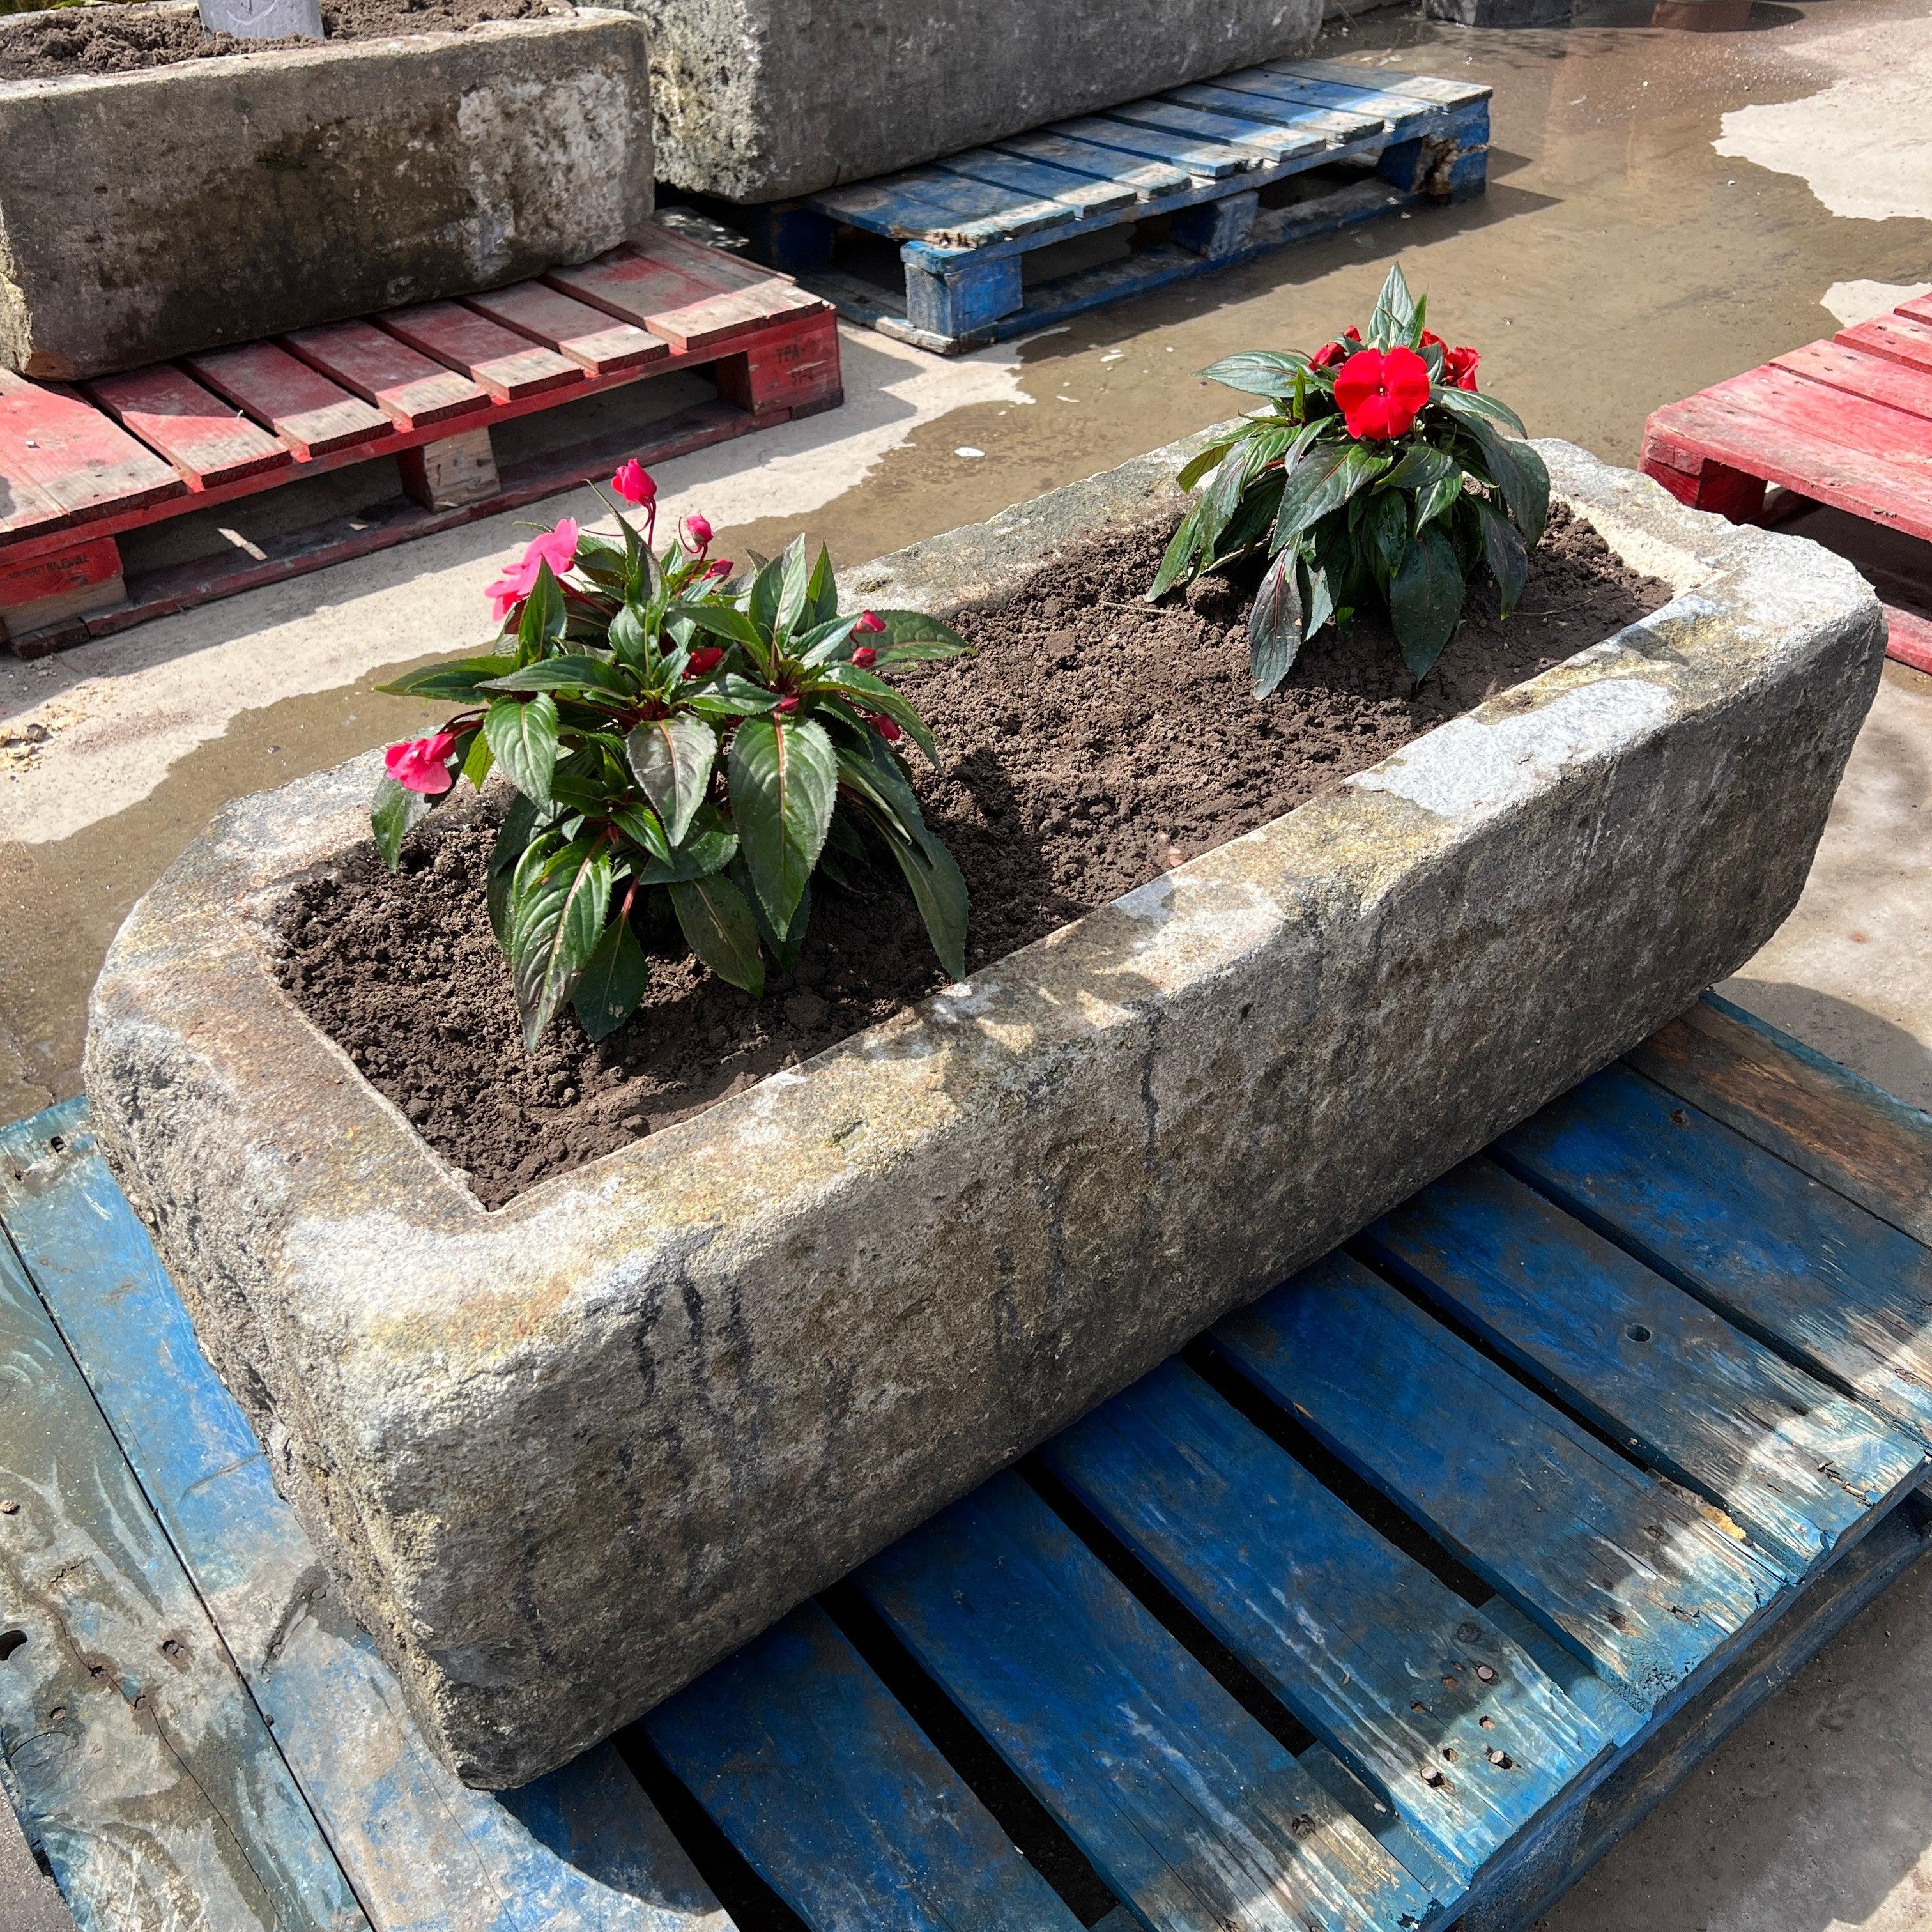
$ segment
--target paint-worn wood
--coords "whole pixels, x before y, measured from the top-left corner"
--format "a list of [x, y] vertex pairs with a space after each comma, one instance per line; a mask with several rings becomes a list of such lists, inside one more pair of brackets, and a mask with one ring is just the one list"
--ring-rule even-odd
[[1031, 158], [982, 147], [950, 156], [934, 164], [935, 172], [957, 175], [1036, 199], [1051, 200], [1071, 207], [1083, 217], [1132, 206], [1140, 198], [1136, 188], [1122, 182], [1098, 179]]
[[1320, 59], [1271, 62], [1262, 64], [1267, 70], [1294, 79], [1320, 80], [1400, 96], [1448, 107], [1465, 106], [1491, 98], [1493, 90], [1480, 84], [1460, 82], [1430, 76], [1396, 73], [1382, 68], [1369, 68], [1347, 63]]
[[1925, 1471], [1922, 1445], [1786, 1361], [1490, 1161], [1469, 1161], [1365, 1231], [1363, 1248], [1452, 1312], [1490, 1346], [1654, 1468], [1700, 1494], [1797, 1579], [1855, 1540]]
[[84, 1932], [364, 1932], [368, 1924], [91, 1394], [8, 1243], [0, 1238], [0, 1745], [26, 1814]]
[[1770, 1152], [1924, 1243], [1932, 1245], [1932, 1118], [1743, 1010], [1714, 995], [1708, 995], [1627, 1056], [1635, 1069]]
[[[185, 495], [188, 487], [173, 468], [75, 392], [58, 384], [38, 383], [0, 368], [0, 529], [49, 530]], [[24, 488], [17, 507], [8, 507], [11, 488], [16, 478]], [[52, 516], [22, 514], [40, 503], [52, 503]]]
[[1184, 170], [1112, 148], [1054, 134], [1039, 132], [1005, 138], [994, 145], [999, 152], [1054, 166], [1092, 178], [1132, 188], [1142, 202], [1186, 191], [1197, 178]]
[[1056, 1817], [1110, 1886], [1154, 1932], [1206, 1932], [1238, 1924], [1256, 1932], [1301, 1932], [1311, 1922], [1336, 1932], [1428, 1920], [1438, 1908], [1342, 1807], [1170, 1636], [1017, 1477], [998, 1477], [859, 1572], [859, 1584], [904, 1642]]
[[1078, 1932], [1078, 1923], [1042, 1876], [1023, 1859], [977, 1798], [928, 1741], [821, 1609], [807, 1604], [646, 1717], [644, 1726], [660, 1754], [769, 1883], [818, 1932], [869, 1932], [884, 1924], [910, 1932]]
[[499, 404], [517, 401], [573, 386], [585, 380], [580, 364], [461, 303], [445, 300], [390, 312], [383, 316], [384, 328], [409, 347], [466, 376]]
[[182, 366], [203, 383], [279, 436], [299, 461], [392, 436], [394, 428], [380, 410], [350, 393], [276, 344], [265, 342], [184, 358]]
[[711, 272], [674, 250], [662, 249], [654, 237], [649, 251], [626, 246], [581, 266], [555, 269], [544, 278], [550, 284], [604, 312], [637, 324], [666, 340], [679, 355], [706, 351], [783, 320], [824, 309], [824, 303], [770, 271], [747, 272], [736, 264]]
[[666, 360], [671, 352], [668, 344], [634, 323], [620, 321], [541, 282], [529, 281], [466, 298], [469, 307], [560, 353], [594, 376]]
[[75, 617], [114, 608], [126, 600], [123, 565], [118, 544], [112, 537], [98, 537], [73, 544], [70, 547], [10, 565], [0, 556], [0, 634], [17, 644], [38, 630]]
[[402, 430], [430, 426], [488, 408], [490, 398], [469, 378], [412, 349], [393, 334], [368, 322], [350, 321], [297, 332], [284, 339], [292, 352], [346, 389], [377, 407]]
[[1558, 1100], [1496, 1144], [1497, 1157], [1647, 1263], [1780, 1352], [1842, 1385], [1924, 1441], [1932, 1442], [1932, 1251], [1630, 1068], [1616, 1066]]
[[1839, 332], [1833, 339], [1838, 344], [1882, 358], [1915, 370], [1932, 371], [1932, 320], [1907, 309], [1871, 319]]
[[286, 466], [295, 460], [284, 442], [171, 364], [164, 364], [95, 380], [86, 386], [90, 398], [130, 433], [171, 462], [194, 492]]
[[184, 1558], [303, 1792], [380, 1932], [728, 1932], [729, 1922], [616, 1753], [602, 1746], [552, 1778], [506, 1797], [466, 1790], [430, 1754], [390, 1675], [338, 1598], [292, 1512], [274, 1492], [267, 1462], [242, 1414], [202, 1358], [190, 1324], [146, 1236], [93, 1148], [79, 1102], [0, 1132], [0, 1216], [137, 1470], [142, 1487]]
[[1114, 149], [1167, 164], [1192, 176], [1216, 181], [1267, 166], [1268, 157], [1253, 148], [1195, 138], [1108, 116], [1097, 115], [1051, 124], [1046, 132], [1060, 137]]
[[1047, 1462], [1127, 1546], [1343, 1760], [1401, 1815], [1462, 1880], [1510, 1844], [1611, 1744], [1522, 1651], [1487, 1625], [1483, 1616], [1388, 1542], [1188, 1370], [1172, 1360], [1047, 1446]]
[[1887, 625], [1887, 656], [1928, 675], [1932, 675], [1932, 622], [1891, 604], [1881, 606]]
[[1270, 164], [1320, 153], [1333, 144], [1325, 134], [1284, 127], [1263, 119], [1181, 105], [1162, 97], [1124, 104], [1108, 110], [1107, 118], [1192, 139], [1226, 142], [1232, 146], [1251, 150]]
[[1215, 1329], [1211, 1340], [1224, 1357], [1299, 1420], [1333, 1452], [1433, 1532], [1486, 1581], [1588, 1658], [1646, 1708], [1658, 1712], [1676, 1704], [1713, 1662], [1789, 1594], [1782, 1575], [1703, 1518], [1693, 1498], [1624, 1462], [1357, 1262], [1336, 1253]]
[[1771, 365], [1828, 389], [1868, 398], [1922, 418], [1932, 418], [1932, 369], [1922, 369], [1836, 343], [1820, 340], [1774, 357]]
[[[1314, 102], [1284, 100], [1275, 96], [1226, 87], [1218, 82], [1185, 86], [1168, 90], [1160, 98], [1172, 104], [1282, 128], [1332, 147], [1374, 140], [1385, 132], [1387, 123], [1382, 114], [1350, 112]], [[1297, 146], [1292, 152], [1317, 151]]]
[[968, 248], [986, 242], [1017, 238], [1065, 227], [1079, 220], [1081, 210], [1064, 202], [932, 168], [915, 170], [813, 196], [813, 205], [835, 218], [886, 236], [918, 238], [936, 247]]

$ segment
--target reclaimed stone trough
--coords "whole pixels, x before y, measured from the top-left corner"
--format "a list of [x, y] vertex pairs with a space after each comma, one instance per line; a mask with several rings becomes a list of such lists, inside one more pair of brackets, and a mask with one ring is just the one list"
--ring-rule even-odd
[[640, 18], [603, 10], [482, 25], [465, 31], [273, 48], [135, 71], [0, 82], [0, 364], [32, 378], [84, 378], [408, 304], [478, 291], [590, 259], [632, 234], [653, 208], [648, 33]]
[[[1880, 607], [1850, 566], [1809, 544], [1684, 510], [1648, 480], [1546, 442], [1556, 494], [1676, 596], [1656, 614], [1428, 734], [1324, 796], [1199, 857], [806, 1064], [489, 1210], [276, 984], [269, 935], [290, 881], [365, 839], [374, 756], [229, 806], [132, 913], [94, 991], [86, 1061], [94, 1126], [173, 1271], [210, 1357], [253, 1414], [275, 1465], [454, 1767], [472, 1783], [508, 1786], [548, 1770], [641, 1712], [787, 1610], [1650, 1033], [1760, 946], [1796, 901], [1882, 662]], [[1174, 508], [1172, 477], [1190, 442], [897, 554], [848, 580], [866, 602], [949, 610], [1000, 592], [1084, 531]]]

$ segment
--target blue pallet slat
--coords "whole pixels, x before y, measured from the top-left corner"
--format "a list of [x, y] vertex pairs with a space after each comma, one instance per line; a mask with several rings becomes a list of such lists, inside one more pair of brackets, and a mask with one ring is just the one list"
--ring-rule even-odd
[[1154, 1932], [1220, 1932], [1234, 1923], [1263, 1932], [1351, 1932], [1424, 1924], [1441, 1909], [1338, 1802], [1178, 1643], [1018, 1478], [997, 1477], [858, 1572], [860, 1586], [904, 1643], [1052, 1814], [1106, 1881]]
[[1717, 994], [1709, 994], [1626, 1057], [1631, 1066], [1779, 1157], [1924, 1244], [1932, 1244], [1932, 1118]]
[[[1363, 87], [1288, 76], [1262, 67], [1217, 77], [1208, 85], [1236, 94], [1258, 97], [1285, 104], [1301, 104], [1348, 116], [1377, 118], [1386, 132], [1395, 132], [1418, 118], [1439, 118], [1444, 112], [1444, 104]], [[1487, 98], [1487, 88], [1471, 88], [1472, 100]]]
[[1490, 98], [1493, 91], [1486, 86], [1320, 59], [1260, 62], [1262, 69], [1294, 80], [1317, 80], [1407, 98], [1442, 107], [1463, 106]]
[[1065, 204], [1083, 219], [1134, 206], [1141, 197], [1135, 187], [1118, 181], [1099, 179], [1036, 160], [982, 148], [946, 157], [932, 164], [934, 172], [952, 174]]
[[601, 1746], [562, 1772], [511, 1795], [469, 1790], [434, 1757], [371, 1642], [327, 1587], [316, 1550], [272, 1485], [267, 1461], [241, 1412], [201, 1355], [190, 1323], [151, 1244], [94, 1149], [78, 1101], [0, 1132], [0, 1216], [152, 1504], [299, 1786], [379, 1932], [728, 1932], [729, 1922], [614, 1750]]
[[1894, 1226], [1627, 1066], [1610, 1067], [1498, 1141], [1496, 1156], [1537, 1187], [1742, 1328], [1932, 1442], [1932, 1252]]
[[1159, 200], [1191, 190], [1200, 178], [1183, 170], [1119, 149], [1043, 131], [1003, 138], [991, 145], [992, 150], [1052, 165], [1088, 178], [1132, 188], [1140, 202]]
[[1364, 1250], [1450, 1311], [1503, 1354], [1652, 1466], [1706, 1497], [1796, 1578], [1857, 1539], [1925, 1470], [1922, 1447], [1784, 1360], [1489, 1161], [1476, 1159], [1452, 1172], [1364, 1232]]
[[1336, 1253], [1211, 1331], [1212, 1343], [1226, 1360], [1294, 1414], [1325, 1447], [1426, 1526], [1480, 1575], [1584, 1656], [1646, 1711], [1659, 1715], [1682, 1700], [1701, 1674], [1790, 1595], [1784, 1574], [1707, 1521], [1691, 1498], [1628, 1464], [1422, 1312], [1359, 1262]]
[[1267, 165], [1267, 158], [1255, 150], [1218, 141], [1203, 141], [1105, 115], [1052, 124], [1046, 131], [1064, 137], [1151, 158], [1207, 179], [1220, 180], [1252, 172]]
[[1321, 154], [1333, 145], [1324, 134], [1280, 127], [1262, 119], [1208, 111], [1171, 102], [1163, 97], [1152, 97], [1108, 109], [1106, 118], [1182, 136], [1227, 142], [1229, 146], [1252, 150], [1270, 164]]
[[905, 1932], [1078, 1932], [1078, 1923], [820, 1607], [808, 1604], [648, 1715], [643, 1726], [662, 1756], [761, 1876], [815, 1932], [866, 1932], [884, 1923]]
[[946, 248], [970, 248], [980, 242], [1034, 235], [1070, 224], [1078, 218], [1078, 211], [1058, 201], [1046, 200], [930, 169], [812, 196], [811, 205], [840, 220], [891, 236], [916, 238]]
[[1516, 1646], [1498, 1636], [1470, 1606], [1378, 1534], [1188, 1369], [1171, 1361], [1047, 1447], [1047, 1462], [1114, 1534], [1352, 1769], [1387, 1799], [1465, 1882], [1610, 1748], [1610, 1742]]
[[1380, 114], [1349, 113], [1312, 103], [1283, 100], [1277, 97], [1228, 88], [1218, 83], [1196, 83], [1168, 89], [1159, 98], [1165, 102], [1248, 122], [1256, 122], [1305, 134], [1331, 148], [1374, 140], [1387, 133], [1387, 122]]

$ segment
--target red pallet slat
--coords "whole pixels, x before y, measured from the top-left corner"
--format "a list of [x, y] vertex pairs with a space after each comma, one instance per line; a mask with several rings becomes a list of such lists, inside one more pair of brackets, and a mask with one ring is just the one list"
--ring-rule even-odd
[[1923, 370], [1932, 370], [1932, 320], [1921, 320], [1901, 312], [1876, 318], [1839, 332], [1834, 339], [1838, 344]]
[[466, 298], [466, 305], [566, 357], [592, 376], [668, 359], [672, 352], [668, 343], [632, 323], [623, 322], [540, 282], [528, 281]]
[[1774, 358], [1770, 365], [1834, 390], [1881, 403], [1923, 418], [1932, 418], [1932, 365], [1923, 369], [1834, 342], [1815, 342]]
[[285, 338], [286, 345], [298, 357], [335, 382], [380, 410], [398, 428], [409, 430], [488, 408], [491, 398], [470, 379], [423, 356], [394, 335], [364, 321], [351, 321], [295, 332]]
[[1928, 674], [1932, 674], [1932, 622], [1892, 605], [1883, 606], [1888, 624], [1888, 656]]
[[1922, 296], [1900, 305], [1894, 313], [1906, 318], [1927, 323], [1932, 323], [1932, 296]]
[[439, 302], [387, 313], [381, 318], [383, 328], [415, 350], [467, 375], [500, 402], [514, 401], [584, 381], [585, 372], [578, 364], [457, 302]]
[[395, 433], [389, 419], [362, 399], [350, 394], [286, 351], [268, 342], [184, 358], [184, 365], [197, 378], [276, 433], [301, 461]]
[[131, 434], [173, 465], [194, 492], [291, 464], [294, 459], [286, 445], [172, 365], [164, 364], [92, 381], [84, 386], [88, 395]]
[[627, 245], [579, 267], [555, 270], [544, 278], [550, 284], [622, 318], [640, 323], [682, 354], [709, 350], [794, 314], [808, 313], [827, 306], [776, 274], [759, 276], [733, 263], [730, 268], [700, 270], [668, 249], [659, 255], [660, 243], [653, 237], [650, 253]]
[[187, 484], [171, 466], [82, 398], [62, 386], [38, 383], [0, 368], [0, 480], [1, 528], [48, 530], [141, 507], [187, 493]]

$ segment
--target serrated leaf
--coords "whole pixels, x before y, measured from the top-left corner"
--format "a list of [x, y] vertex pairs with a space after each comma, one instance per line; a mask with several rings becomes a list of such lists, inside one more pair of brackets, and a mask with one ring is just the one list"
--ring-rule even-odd
[[838, 758], [824, 728], [814, 722], [757, 718], [742, 722], [733, 736], [728, 759], [728, 781], [732, 818], [741, 851], [769, 921], [781, 937], [784, 934], [825, 838], [836, 800]]
[[474, 698], [479, 686], [488, 679], [505, 674], [515, 668], [516, 658], [506, 655], [473, 658], [424, 668], [376, 688], [384, 694], [410, 696], [460, 704]]
[[717, 736], [712, 726], [689, 712], [680, 712], [664, 718], [644, 721], [632, 729], [626, 740], [626, 752], [632, 769], [662, 821], [668, 842], [674, 848], [682, 841], [693, 814], [706, 796], [717, 754]]
[[587, 689], [605, 692], [622, 698], [631, 696], [631, 688], [614, 662], [581, 653], [550, 656], [490, 680], [482, 688], [493, 693]]
[[757, 997], [764, 992], [764, 970], [756, 920], [743, 895], [723, 875], [715, 874], [698, 880], [670, 884], [669, 894], [682, 931], [694, 956], [717, 976]]
[[885, 610], [872, 613], [886, 628], [874, 639], [875, 648], [903, 649], [914, 646], [938, 645], [950, 647], [946, 655], [964, 652], [969, 648], [958, 632], [941, 620], [920, 610]]
[[1189, 460], [1178, 473], [1175, 480], [1178, 488], [1184, 491], [1191, 491], [1202, 478], [1217, 466], [1228, 450], [1239, 438], [1239, 431], [1234, 435], [1216, 439]]
[[1390, 586], [1389, 604], [1392, 626], [1406, 664], [1418, 682], [1432, 668], [1457, 626], [1466, 591], [1462, 570], [1449, 539], [1438, 527], [1432, 526], [1420, 534]]
[[681, 619], [713, 635], [753, 647], [762, 648], [764, 636], [749, 615], [734, 605], [727, 603], [703, 600], [672, 604], [667, 610], [667, 621]]
[[1198, 373], [1203, 378], [1240, 392], [1273, 398], [1292, 393], [1297, 375], [1309, 368], [1308, 358], [1298, 352], [1282, 352], [1259, 351], [1240, 353], [1221, 360]]
[[1205, 498], [1197, 497], [1181, 520], [1164, 554], [1153, 584], [1144, 594], [1147, 602], [1156, 602], [1190, 573], [1202, 544], [1206, 514]]
[[548, 800], [557, 756], [558, 716], [555, 700], [546, 692], [525, 698], [505, 697], [494, 700], [485, 713], [482, 729], [496, 760], [519, 791], [539, 803]]
[[1440, 405], [1466, 422], [1498, 424], [1522, 438], [1528, 433], [1521, 419], [1514, 411], [1490, 395], [1457, 388], [1438, 386], [1431, 390], [1430, 404]]
[[1366, 499], [1362, 526], [1372, 558], [1380, 562], [1382, 580], [1387, 583], [1400, 566], [1411, 540], [1408, 499], [1403, 492], [1379, 488]]
[[779, 700], [776, 694], [736, 674], [724, 674], [685, 687], [686, 706], [706, 717], [724, 719], [767, 713], [774, 710]]
[[649, 668], [652, 656], [650, 634], [640, 611], [628, 603], [612, 619], [608, 634], [609, 644], [619, 658], [641, 674]]
[[1505, 619], [1512, 613], [1526, 582], [1528, 561], [1522, 536], [1511, 521], [1488, 503], [1478, 501], [1476, 506], [1482, 532], [1485, 559], [1498, 584], [1500, 596], [1499, 614]]
[[1357, 492], [1378, 478], [1387, 466], [1387, 459], [1372, 454], [1362, 444], [1351, 441], [1314, 443], [1286, 481], [1271, 540], [1271, 548], [1279, 550], [1322, 518], [1349, 501]]
[[784, 555], [761, 564], [752, 580], [747, 601], [747, 613], [759, 636], [770, 635], [776, 624], [785, 567], [785, 558]]
[[526, 1048], [531, 1052], [574, 988], [602, 933], [608, 910], [611, 868], [609, 850], [601, 839], [579, 838], [542, 854], [540, 862], [531, 864], [532, 846], [518, 868], [509, 906], [510, 956], [513, 989], [523, 1020]]
[[907, 881], [940, 964], [952, 981], [966, 977], [965, 943], [969, 908], [968, 887], [947, 848], [922, 827], [916, 843], [881, 820], [875, 822]]
[[534, 584], [526, 599], [518, 625], [519, 658], [526, 663], [545, 654], [552, 645], [562, 638], [568, 617], [562, 590], [547, 560], [540, 560]]
[[601, 1040], [617, 1029], [635, 1012], [649, 986], [650, 964], [627, 918], [620, 917], [609, 922], [585, 964], [572, 995], [572, 1004], [586, 1034], [592, 1042]]
[[778, 560], [782, 567], [772, 628], [778, 635], [788, 637], [806, 613], [807, 591], [812, 571], [802, 534], [793, 538]]
[[896, 688], [867, 670], [847, 664], [837, 664], [822, 668], [814, 681], [815, 686], [830, 686], [862, 700], [866, 708], [894, 719], [911, 736], [934, 770], [940, 769], [936, 742], [911, 701]]
[[1408, 448], [1381, 482], [1381, 488], [1419, 491], [1426, 490], [1451, 473], [1461, 474], [1460, 465], [1448, 453], [1419, 442]]
[[1250, 665], [1253, 695], [1258, 700], [1270, 696], [1292, 666], [1304, 640], [1301, 608], [1295, 570], [1299, 548], [1292, 544], [1275, 556], [1263, 578], [1250, 615]]
[[712, 806], [706, 804], [699, 809], [682, 845], [660, 860], [654, 860], [640, 869], [636, 877], [640, 886], [672, 884], [701, 878], [727, 867], [737, 853], [739, 842], [736, 834]]
[[633, 800], [607, 805], [604, 815], [637, 845], [651, 855], [651, 862], [668, 858], [670, 848], [658, 818], [649, 806]]
[[1522, 533], [1526, 546], [1532, 548], [1540, 542], [1546, 523], [1550, 494], [1549, 472], [1538, 452], [1527, 442], [1505, 436], [1486, 422], [1472, 422], [1468, 430], [1482, 450], [1492, 479], [1501, 492], [1510, 518]]
[[1422, 318], [1399, 265], [1390, 267], [1370, 318], [1366, 335], [1369, 346], [1384, 350], [1396, 345], [1417, 347], [1422, 329]]
[[838, 616], [838, 597], [836, 579], [828, 550], [821, 545], [807, 584], [805, 615], [808, 622], [820, 625]]
[[389, 871], [398, 870], [400, 847], [408, 832], [433, 809], [430, 798], [404, 788], [386, 773], [378, 782], [371, 805], [370, 822], [375, 842]]

